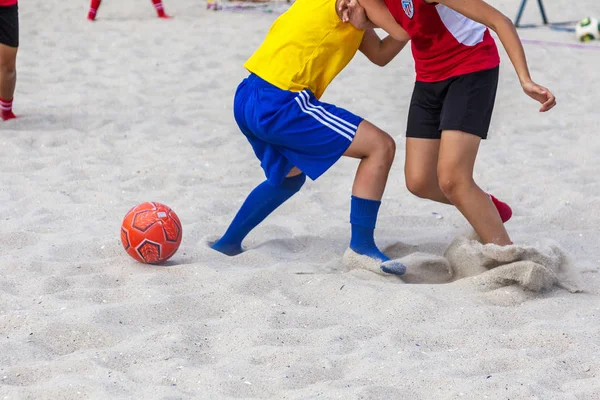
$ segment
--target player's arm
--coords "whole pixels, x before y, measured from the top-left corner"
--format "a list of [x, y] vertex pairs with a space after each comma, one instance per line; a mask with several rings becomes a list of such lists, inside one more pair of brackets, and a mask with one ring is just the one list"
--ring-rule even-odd
[[359, 49], [370, 61], [379, 66], [385, 66], [403, 49], [408, 42], [408, 40], [400, 41], [395, 40], [392, 36], [387, 36], [382, 41], [373, 28], [368, 28], [365, 32]]
[[[379, 27], [385, 31], [391, 36], [398, 41], [408, 41], [410, 38], [406, 31], [398, 24], [385, 5], [382, 0], [360, 0], [359, 4], [364, 8], [368, 19], [376, 26]], [[357, 4], [353, 1], [349, 1], [345, 2], [342, 2], [339, 10], [344, 12], [347, 8], [351, 8]]]
[[[555, 98], [549, 90], [533, 82], [530, 75], [524, 50], [515, 28], [511, 20], [499, 11], [482, 0], [436, 0], [437, 3], [442, 4], [473, 20], [485, 25], [497, 33], [515, 69], [524, 91], [531, 97], [543, 104], [540, 111], [546, 111], [552, 108], [555, 104]], [[362, 5], [364, 0], [360, 0]]]

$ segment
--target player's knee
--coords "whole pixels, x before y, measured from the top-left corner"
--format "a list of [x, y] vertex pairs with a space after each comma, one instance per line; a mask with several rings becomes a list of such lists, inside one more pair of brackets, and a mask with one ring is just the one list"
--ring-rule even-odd
[[413, 194], [418, 197], [423, 198], [429, 198], [431, 190], [432, 185], [437, 185], [437, 181], [433, 183], [428, 180], [426, 175], [416, 172], [412, 172], [405, 169], [405, 180], [407, 189]]
[[391, 165], [394, 159], [396, 151], [396, 144], [393, 138], [386, 133], [382, 133], [378, 141], [376, 149], [376, 157], [387, 165]]
[[465, 192], [465, 189], [469, 188], [473, 182], [471, 177], [468, 177], [463, 174], [458, 173], [454, 172], [446, 172], [438, 171], [438, 180], [440, 189], [448, 199], [454, 202], [456, 199], [460, 198], [461, 194]]
[[281, 183], [280, 187], [294, 193], [299, 191], [302, 187], [304, 184], [306, 180], [306, 175], [303, 173], [299, 173], [301, 174], [290, 177], [285, 178], [283, 182]]
[[4, 61], [0, 61], [0, 72], [4, 77], [9, 79], [14, 77], [16, 74], [16, 67], [14, 63], [8, 60]]

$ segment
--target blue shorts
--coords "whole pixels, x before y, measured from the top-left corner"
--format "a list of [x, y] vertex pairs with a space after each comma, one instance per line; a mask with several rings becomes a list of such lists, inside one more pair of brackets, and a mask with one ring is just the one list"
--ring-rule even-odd
[[298, 168], [314, 181], [337, 162], [350, 145], [362, 118], [336, 106], [318, 101], [310, 91], [295, 92], [279, 89], [252, 73], [248, 78], [244, 79], [238, 87], [234, 98], [234, 117], [239, 127], [252, 146], [269, 182], [275, 185], [279, 185], [294, 166]]

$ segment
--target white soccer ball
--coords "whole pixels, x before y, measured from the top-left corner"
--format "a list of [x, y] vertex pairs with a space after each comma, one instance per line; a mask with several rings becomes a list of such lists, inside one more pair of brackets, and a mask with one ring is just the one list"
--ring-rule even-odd
[[579, 21], [575, 27], [576, 35], [579, 40], [583, 42], [600, 39], [600, 23], [598, 19], [592, 17], [588, 17]]

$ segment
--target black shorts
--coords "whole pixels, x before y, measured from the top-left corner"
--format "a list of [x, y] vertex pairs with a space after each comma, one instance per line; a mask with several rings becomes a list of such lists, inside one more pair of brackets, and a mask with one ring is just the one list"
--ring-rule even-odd
[[0, 6], [0, 44], [2, 44], [11, 47], [18, 48], [19, 44], [19, 30], [18, 9], [18, 5], [17, 4], [10, 6]]
[[439, 82], [416, 82], [411, 101], [408, 118], [407, 137], [431, 139], [440, 139], [442, 130], [459, 130], [486, 139], [493, 111], [498, 83], [499, 67], [449, 78]]

